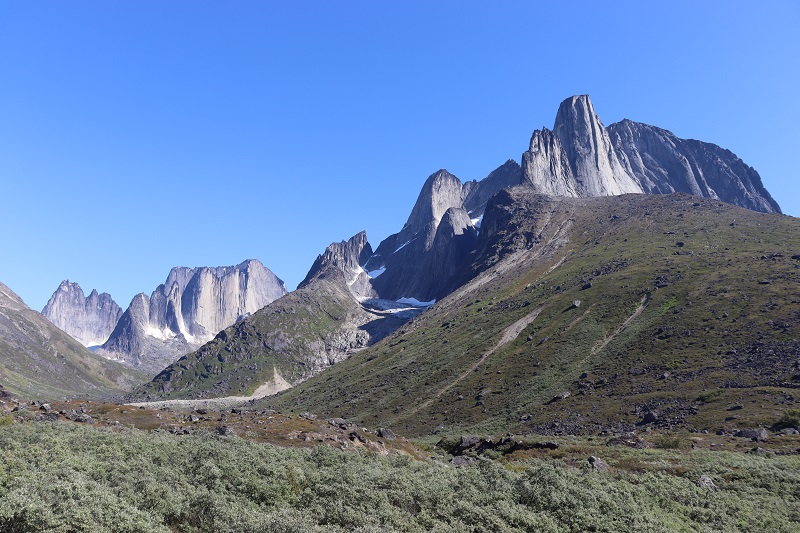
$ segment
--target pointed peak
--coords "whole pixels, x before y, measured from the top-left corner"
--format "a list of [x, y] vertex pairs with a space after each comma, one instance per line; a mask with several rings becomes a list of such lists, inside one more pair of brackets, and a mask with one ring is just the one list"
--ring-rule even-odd
[[243, 270], [247, 270], [256, 267], [256, 268], [260, 266], [263, 267], [263, 263], [262, 263], [257, 259], [246, 259], [239, 264], [232, 268], [239, 271]]
[[298, 287], [302, 287], [318, 276], [324, 276], [325, 272], [336, 271], [345, 274], [348, 279], [352, 277], [353, 272], [359, 272], [361, 268], [373, 254], [371, 246], [367, 240], [366, 231], [361, 231], [346, 241], [334, 242], [327, 247], [324, 253], [318, 256], [305, 278]]
[[588, 108], [593, 109], [593, 104], [589, 95], [587, 93], [582, 95], [576, 95], [569, 97], [562, 101], [559, 107], [559, 112], [566, 110], [570, 108]]
[[580, 125], [585, 125], [595, 121], [599, 122], [592, 103], [588, 95], [577, 95], [565, 99], [560, 105], [556, 117], [554, 127], [554, 131], [560, 138], [562, 133], [562, 127], [573, 128]]
[[498, 167], [492, 171], [489, 175], [490, 176], [493, 174], [500, 172], [517, 171], [521, 168], [519, 163], [515, 160], [509, 159]]
[[423, 186], [423, 190], [428, 187], [435, 183], [448, 182], [457, 182], [460, 186], [461, 182], [460, 179], [445, 169], [440, 169], [429, 176]]

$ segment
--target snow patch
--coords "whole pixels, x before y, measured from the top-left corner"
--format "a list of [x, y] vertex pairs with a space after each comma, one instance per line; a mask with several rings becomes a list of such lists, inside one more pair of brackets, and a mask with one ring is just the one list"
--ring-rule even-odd
[[436, 303], [436, 299], [426, 302], [421, 302], [415, 298], [401, 298], [395, 301], [399, 302], [397, 303], [402, 303], [411, 305], [417, 307], [429, 307]]
[[415, 239], [412, 239], [403, 244], [394, 251], [393, 253], [396, 253], [413, 241]]
[[145, 328], [145, 334], [149, 336], [163, 341], [166, 340], [170, 340], [176, 337], [176, 334], [167, 328], [159, 329], [153, 326], [148, 324]]
[[371, 271], [367, 272], [368, 276], [371, 278], [376, 278], [385, 272], [386, 268], [387, 267], [383, 266], [378, 269]]
[[483, 215], [480, 216], [480, 217], [473, 219], [471, 219], [472, 224], [477, 228], [480, 228], [483, 219]]

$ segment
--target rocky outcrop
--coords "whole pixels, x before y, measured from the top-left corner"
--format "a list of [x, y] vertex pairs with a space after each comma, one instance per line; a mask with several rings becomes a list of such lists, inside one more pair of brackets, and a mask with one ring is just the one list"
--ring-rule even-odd
[[584, 197], [608, 196], [644, 192], [635, 177], [620, 163], [607, 132], [594, 110], [593, 105], [587, 94], [568, 98], [561, 103], [555, 121], [554, 132], [565, 152], [573, 174], [578, 195]]
[[375, 296], [370, 283], [370, 277], [363, 267], [373, 255], [372, 247], [367, 240], [366, 232], [362, 231], [347, 241], [331, 244], [324, 253], [318, 256], [300, 287], [304, 286], [317, 277], [324, 276], [329, 269], [333, 269], [344, 274], [346, 282], [352, 293], [358, 297], [370, 297]]
[[553, 130], [536, 130], [532, 136], [529, 149], [522, 155], [523, 181], [537, 192], [554, 196], [582, 197], [605, 196], [643, 192], [635, 177], [620, 163], [607, 132], [596, 113], [587, 94], [566, 99], [560, 105]]
[[152, 373], [157, 372], [178, 358], [214, 338], [217, 333], [242, 318], [252, 314], [286, 293], [284, 283], [257, 260], [248, 260], [234, 267], [200, 268], [175, 267], [171, 270], [165, 283], [159, 286], [149, 297], [143, 293], [136, 295], [116, 326], [109, 339], [100, 348], [99, 353]]
[[400, 251], [410, 246], [420, 252], [427, 250], [432, 244], [440, 219], [450, 207], [463, 207], [462, 184], [457, 177], [442, 169], [429, 176], [425, 182], [408, 219], [401, 231], [388, 237], [382, 241], [366, 266], [369, 269], [378, 269], [388, 265], [392, 257]]
[[537, 193], [552, 196], [579, 197], [580, 193], [567, 155], [557, 136], [550, 130], [545, 128], [533, 132], [528, 151], [522, 154], [523, 183]]
[[123, 312], [119, 306], [108, 293], [99, 293], [94, 289], [86, 298], [81, 287], [76, 283], [65, 279], [51, 297], [42, 311], [44, 317], [85, 346], [89, 347], [102, 345], [109, 337], [120, 318]]
[[436, 299], [447, 292], [452, 277], [474, 245], [478, 233], [472, 219], [479, 222], [487, 201], [495, 193], [505, 187], [519, 184], [522, 174], [521, 168], [514, 161], [508, 161], [483, 180], [462, 184], [459, 179], [445, 170], [441, 170], [431, 175], [426, 181], [408, 220], [401, 231], [385, 239], [365, 265], [365, 270], [381, 273], [370, 281], [374, 294], [383, 299], [394, 300], [412, 298], [421, 302], [428, 302]]
[[522, 183], [538, 193], [554, 196], [577, 197], [594, 197], [636, 193], [661, 194], [683, 192], [719, 200], [757, 211], [780, 213], [780, 208], [763, 186], [759, 174], [729, 151], [709, 143], [679, 139], [670, 132], [656, 127], [625, 120], [605, 128], [596, 113], [588, 94], [567, 98], [560, 105], [552, 132], [546, 128], [534, 131], [528, 149], [522, 156]]
[[757, 211], [780, 213], [780, 208], [763, 185], [759, 174], [730, 151], [713, 144], [699, 141], [680, 139], [667, 130], [625, 119], [609, 126], [608, 132], [621, 161], [638, 180], [644, 192], [655, 194], [682, 192], [715, 199]]

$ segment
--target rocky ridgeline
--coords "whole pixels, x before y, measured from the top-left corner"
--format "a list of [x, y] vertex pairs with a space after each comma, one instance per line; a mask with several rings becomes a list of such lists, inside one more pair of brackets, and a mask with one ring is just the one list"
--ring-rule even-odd
[[137, 294], [116, 325], [109, 338], [97, 352], [102, 355], [154, 374], [175, 360], [212, 339], [218, 332], [255, 312], [287, 293], [283, 282], [257, 260], [248, 260], [234, 267], [198, 268], [175, 267], [171, 270], [165, 283], [159, 286], [149, 297], [144, 293]]
[[170, 270], [167, 280], [148, 296], [145, 292], [135, 295], [125, 313], [109, 295], [93, 290], [86, 298], [79, 284], [64, 280], [51, 297], [42, 312], [43, 316], [56, 326], [87, 347], [97, 347], [97, 352], [104, 357], [121, 362], [129, 366], [154, 374], [179, 357], [195, 349], [211, 339], [221, 330], [262, 308], [287, 293], [284, 283], [257, 260], [248, 260], [236, 266], [226, 267], [176, 267]]
[[365, 270], [382, 274], [368, 281], [375, 295], [385, 299], [412, 298], [422, 301], [439, 299], [452, 291], [465, 262], [475, 248], [483, 214], [491, 197], [502, 189], [521, 185], [543, 195], [580, 198], [618, 195], [631, 193], [660, 194], [682, 192], [714, 199], [753, 210], [780, 214], [780, 208], [764, 187], [757, 172], [731, 152], [709, 143], [679, 139], [669, 131], [625, 119], [606, 128], [601, 122], [588, 95], [568, 97], [559, 107], [553, 128], [534, 131], [527, 151], [522, 154], [521, 165], [510, 159], [482, 180], [463, 183], [443, 168], [428, 177], [402, 230], [384, 239], [363, 265]]

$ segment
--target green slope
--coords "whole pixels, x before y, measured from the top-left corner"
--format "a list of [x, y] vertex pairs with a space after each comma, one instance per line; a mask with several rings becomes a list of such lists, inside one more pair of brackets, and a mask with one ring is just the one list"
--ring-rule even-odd
[[147, 380], [146, 375], [115, 362], [107, 360], [93, 353], [24, 304], [20, 298], [4, 285], [0, 284], [0, 385], [22, 398], [51, 399], [66, 397], [76, 397], [100, 399], [113, 397]]
[[332, 270], [223, 331], [214, 339], [196, 351], [183, 357], [168, 367], [137, 393], [138, 397], [159, 398], [202, 398], [252, 394], [258, 387], [273, 380], [277, 374], [279, 379], [294, 385], [325, 369], [368, 343], [371, 337], [384, 335], [403, 322], [395, 318], [365, 311], [348, 290], [342, 273]]
[[650, 426], [709, 429], [771, 423], [800, 399], [800, 381], [798, 328], [800, 316], [800, 221], [788, 216], [759, 214], [715, 201], [683, 195], [663, 196], [632, 195], [589, 199], [549, 199], [518, 189], [498, 194], [488, 208], [473, 269], [478, 275], [442, 301], [379, 343], [289, 391], [263, 401], [261, 405], [348, 418], [363, 424], [391, 426], [413, 436], [442, 431], [533, 431], [570, 433], [631, 428], [650, 410], [658, 417]]

